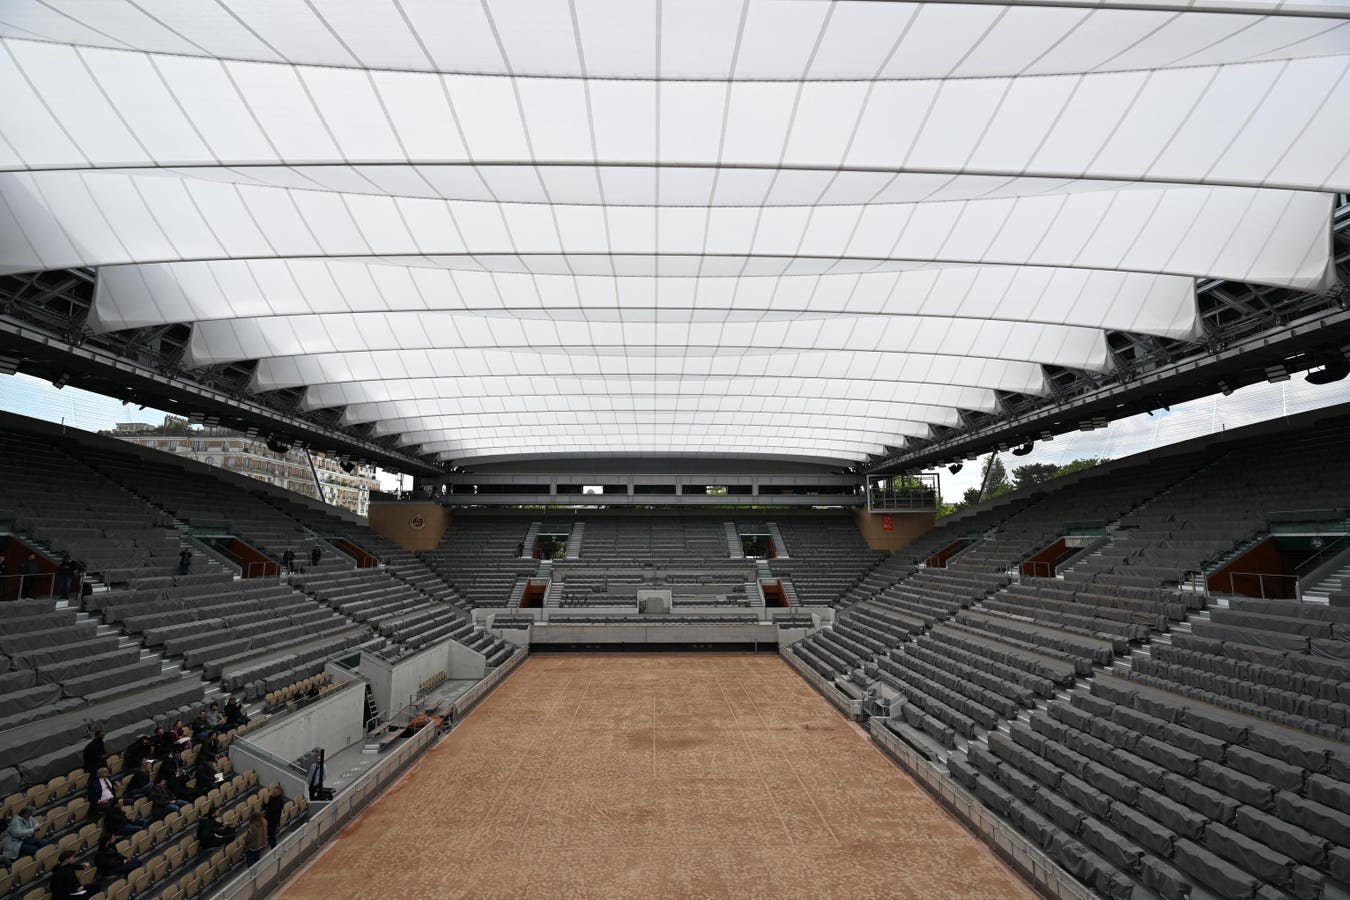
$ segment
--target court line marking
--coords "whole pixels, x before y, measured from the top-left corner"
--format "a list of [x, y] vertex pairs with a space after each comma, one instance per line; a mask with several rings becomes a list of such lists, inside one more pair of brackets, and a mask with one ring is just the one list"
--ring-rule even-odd
[[791, 830], [774, 800], [772, 791], [762, 769], [752, 758], [752, 749], [739, 717], [728, 696], [726, 689], [721, 680], [714, 673], [713, 678], [719, 689], [736, 725], [742, 743], [746, 750], [746, 762], [754, 768], [764, 790], [767, 801], [779, 819], [788, 842], [789, 846], [796, 846]]

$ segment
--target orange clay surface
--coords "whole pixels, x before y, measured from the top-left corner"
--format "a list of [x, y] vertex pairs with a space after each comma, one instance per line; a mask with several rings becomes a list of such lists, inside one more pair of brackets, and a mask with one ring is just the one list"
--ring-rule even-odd
[[1035, 895], [774, 655], [534, 655], [385, 796], [345, 829], [312, 864], [280, 892], [287, 898], [577, 897], [1030, 898]]

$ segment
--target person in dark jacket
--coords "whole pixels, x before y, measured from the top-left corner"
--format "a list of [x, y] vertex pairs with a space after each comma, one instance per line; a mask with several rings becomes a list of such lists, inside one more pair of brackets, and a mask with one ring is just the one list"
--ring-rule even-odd
[[201, 855], [208, 856], [208, 851], [217, 847], [227, 844], [233, 837], [233, 829], [226, 826], [220, 821], [219, 809], [213, 808], [199, 822], [197, 832], [197, 839]]
[[170, 787], [167, 777], [161, 776], [151, 790], [149, 795], [152, 805], [152, 814], [157, 818], [162, 818], [173, 812], [177, 811], [188, 805], [188, 801], [179, 798]]
[[319, 565], [322, 555], [321, 549], [316, 545], [311, 550], [310, 555], [311, 567], [316, 567]]
[[67, 849], [58, 853], [58, 861], [52, 872], [48, 887], [52, 900], [69, 900], [73, 898], [88, 896], [88, 891], [79, 880], [79, 871], [88, 868], [88, 863], [76, 867], [74, 860], [76, 854], [73, 849]]
[[128, 815], [122, 799], [117, 797], [107, 808], [104, 819], [103, 830], [104, 834], [113, 834], [120, 837], [125, 837], [133, 835], [145, 828], [145, 822], [130, 819]]
[[95, 731], [92, 739], [83, 749], [83, 769], [92, 776], [101, 768], [107, 765], [108, 756], [104, 740], [105, 732], [101, 729]]
[[66, 553], [57, 567], [57, 578], [59, 598], [63, 600], [69, 600], [70, 589], [76, 581], [81, 570], [81, 566], [73, 560]]
[[287, 573], [294, 573], [296, 556], [292, 549], [288, 548], [282, 553], [282, 563]]
[[142, 864], [136, 857], [123, 855], [117, 848], [118, 835], [105, 831], [99, 842], [95, 855], [95, 865], [101, 878], [107, 879], [126, 875]]
[[115, 787], [111, 779], [108, 768], [105, 766], [98, 769], [96, 774], [89, 781], [86, 796], [89, 802], [89, 819], [96, 819], [104, 814], [109, 806], [116, 797]]
[[193, 550], [189, 547], [184, 547], [180, 550], [179, 557], [178, 575], [183, 576], [190, 574], [193, 556]]
[[132, 799], [137, 799], [149, 794], [153, 786], [152, 780], [151, 763], [149, 759], [142, 759], [139, 765], [131, 775], [123, 792], [123, 796]]
[[272, 786], [270, 795], [264, 805], [263, 811], [267, 826], [267, 840], [269, 848], [276, 848], [281, 819], [284, 810], [286, 799], [279, 784]]
[[139, 768], [142, 761], [154, 759], [155, 752], [149, 737], [142, 735], [134, 739], [123, 752], [123, 762], [126, 769], [134, 772]]
[[237, 697], [231, 697], [226, 703], [223, 709], [224, 718], [227, 729], [232, 727], [241, 726], [249, 723], [250, 719]]

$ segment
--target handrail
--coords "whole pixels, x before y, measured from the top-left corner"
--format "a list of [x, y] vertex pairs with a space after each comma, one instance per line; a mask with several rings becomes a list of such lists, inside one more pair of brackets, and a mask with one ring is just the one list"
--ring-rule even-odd
[[1294, 594], [1293, 598], [1274, 596], [1275, 592], [1272, 588], [1270, 599], [1294, 599], [1301, 602], [1302, 598], [1301, 588], [1296, 576], [1278, 573], [1227, 572], [1230, 585], [1230, 594], [1237, 594], [1235, 583], [1235, 577], [1250, 578], [1256, 578], [1261, 599], [1267, 599], [1265, 580], [1270, 578], [1274, 584], [1278, 584], [1278, 579], [1289, 579], [1293, 581]]
[[1301, 579], [1330, 559], [1327, 554], [1337, 555], [1344, 549], [1350, 546], [1350, 532], [1324, 546], [1321, 550], [1295, 567], [1295, 576]]

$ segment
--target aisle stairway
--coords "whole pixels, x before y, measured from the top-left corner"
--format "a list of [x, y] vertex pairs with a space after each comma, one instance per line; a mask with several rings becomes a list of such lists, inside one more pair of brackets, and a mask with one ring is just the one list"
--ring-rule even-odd
[[576, 559], [580, 558], [585, 527], [585, 523], [579, 521], [573, 524], [571, 533], [566, 544], [565, 551], [565, 559]]
[[743, 545], [738, 530], [733, 522], [724, 522], [724, 527], [728, 552], [729, 557], [737, 559], [744, 558], [744, 552]]

